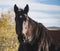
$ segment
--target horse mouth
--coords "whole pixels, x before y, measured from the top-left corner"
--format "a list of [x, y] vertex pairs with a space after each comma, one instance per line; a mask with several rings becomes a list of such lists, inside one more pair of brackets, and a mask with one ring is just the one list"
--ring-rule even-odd
[[30, 36], [24, 36], [23, 38], [23, 42], [26, 43], [30, 43], [32, 41], [32, 37]]

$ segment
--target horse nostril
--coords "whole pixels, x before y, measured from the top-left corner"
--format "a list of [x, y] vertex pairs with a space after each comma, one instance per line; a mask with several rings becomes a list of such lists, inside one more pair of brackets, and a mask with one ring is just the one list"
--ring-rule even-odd
[[29, 41], [28, 40], [27, 36], [23, 36], [23, 38], [25, 41]]
[[26, 38], [23, 34], [23, 38], [25, 41]]
[[26, 39], [24, 35], [23, 38], [24, 39]]

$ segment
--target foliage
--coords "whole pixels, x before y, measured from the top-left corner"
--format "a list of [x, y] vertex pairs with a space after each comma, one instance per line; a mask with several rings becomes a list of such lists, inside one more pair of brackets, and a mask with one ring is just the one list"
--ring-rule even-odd
[[[0, 51], [17, 51], [19, 43], [18, 42], [17, 36], [15, 30], [15, 22], [12, 21], [15, 19], [10, 19], [13, 17], [10, 16], [10, 12], [8, 10], [8, 13], [1, 13], [0, 24]], [[13, 22], [13, 24], [10, 23]]]

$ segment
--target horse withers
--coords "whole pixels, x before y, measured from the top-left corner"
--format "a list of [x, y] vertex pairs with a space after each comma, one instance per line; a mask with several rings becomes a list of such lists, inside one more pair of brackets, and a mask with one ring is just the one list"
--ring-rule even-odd
[[49, 37], [47, 35], [46, 30], [47, 30], [43, 24], [39, 23], [38, 23], [32, 19], [28, 16], [29, 8], [29, 6], [27, 4], [24, 9], [18, 8], [16, 4], [14, 6], [15, 17], [16, 27], [16, 32], [18, 36], [18, 41], [19, 39], [20, 45], [18, 51], [49, 51], [49, 47], [51, 43], [51, 41]]

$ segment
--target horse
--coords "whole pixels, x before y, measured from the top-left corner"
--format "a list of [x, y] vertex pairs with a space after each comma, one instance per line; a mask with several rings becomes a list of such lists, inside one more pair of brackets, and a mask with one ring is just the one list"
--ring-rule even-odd
[[41, 23], [39, 23], [32, 19], [28, 16], [29, 8], [28, 4], [26, 5], [24, 9], [20, 8], [18, 8], [18, 7], [15, 3], [14, 8], [15, 16], [16, 28], [16, 32], [18, 36], [18, 39], [20, 44], [18, 50], [19, 51], [50, 51], [48, 50], [52, 48], [49, 48], [52, 41], [48, 36], [46, 32], [48, 32], [46, 30], [48, 29]]

